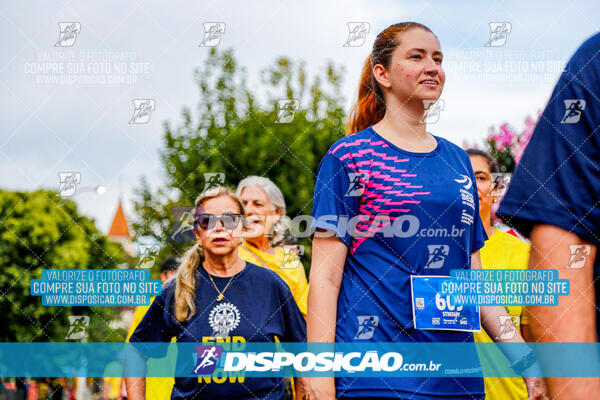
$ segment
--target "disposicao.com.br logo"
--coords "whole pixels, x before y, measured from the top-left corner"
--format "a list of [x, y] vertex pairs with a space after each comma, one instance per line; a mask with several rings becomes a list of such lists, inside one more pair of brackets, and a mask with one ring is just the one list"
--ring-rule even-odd
[[232, 352], [227, 353], [224, 360], [224, 372], [244, 371], [249, 372], [277, 372], [287, 368], [299, 372], [346, 372], [350, 373], [363, 372], [389, 372], [404, 371], [408, 372], [419, 371], [438, 371], [441, 365], [432, 361], [420, 363], [405, 363], [402, 354], [395, 352], [387, 352], [380, 355], [378, 351], [369, 351], [365, 352], [321, 352], [317, 353], [309, 352], [294, 353], [286, 352], [266, 352], [254, 353]]

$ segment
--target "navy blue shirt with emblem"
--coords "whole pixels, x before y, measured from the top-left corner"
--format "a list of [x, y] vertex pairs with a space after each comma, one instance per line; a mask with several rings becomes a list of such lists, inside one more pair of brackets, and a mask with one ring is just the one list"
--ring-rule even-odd
[[[535, 224], [550, 224], [576, 234], [585, 240], [600, 247], [600, 34], [596, 34], [585, 42], [576, 52], [566, 66], [536, 126], [530, 142], [512, 177], [510, 185], [497, 214], [506, 222], [528, 237]], [[596, 288], [596, 299], [600, 298], [600, 257], [596, 256], [594, 272]], [[597, 331], [600, 338], [600, 309], [597, 302]]]
[[[174, 310], [175, 279], [169, 281], [163, 288], [130, 338], [130, 342], [170, 342], [172, 337], [176, 337], [176, 342], [214, 343], [216, 336], [228, 342], [274, 342], [276, 337], [280, 342], [306, 342], [306, 326], [304, 318], [299, 310], [288, 286], [275, 272], [247, 262], [245, 268], [233, 277], [222, 301], [216, 301], [218, 294], [204, 268], [200, 267], [196, 273], [196, 314], [189, 320], [181, 324], [176, 320]], [[176, 377], [171, 399], [281, 399], [283, 395], [283, 380], [279, 378], [238, 377], [239, 373], [223, 380], [223, 371], [214, 373], [212, 378], [196, 377]], [[222, 291], [231, 279], [211, 276], [218, 288]], [[178, 357], [191, 357], [191, 355], [179, 354]]]
[[[473, 342], [472, 332], [441, 330], [418, 330], [414, 328], [411, 295], [410, 275], [449, 275], [451, 269], [470, 269], [471, 254], [482, 248], [487, 237], [479, 216], [477, 190], [469, 157], [461, 148], [437, 136], [437, 147], [429, 153], [415, 153], [400, 149], [370, 128], [342, 138], [333, 144], [320, 163], [313, 201], [313, 227], [333, 230], [348, 248], [337, 306], [336, 342]], [[336, 379], [336, 394], [351, 397], [398, 397], [416, 399], [482, 399], [484, 395], [483, 378], [366, 378], [340, 377]]]

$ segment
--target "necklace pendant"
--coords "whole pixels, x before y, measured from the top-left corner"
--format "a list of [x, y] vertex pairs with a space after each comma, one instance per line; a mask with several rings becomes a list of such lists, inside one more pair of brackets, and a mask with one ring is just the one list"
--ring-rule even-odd
[[224, 297], [223, 294], [219, 294], [216, 299], [217, 301], [218, 302], [222, 301]]

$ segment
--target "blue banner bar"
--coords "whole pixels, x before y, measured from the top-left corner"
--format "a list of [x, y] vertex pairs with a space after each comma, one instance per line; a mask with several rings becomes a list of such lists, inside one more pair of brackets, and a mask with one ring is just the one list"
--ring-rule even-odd
[[[0, 343], [0, 377], [149, 376], [154, 377], [165, 376], [178, 377], [223, 375], [252, 377], [279, 376], [334, 376], [375, 377], [441, 377], [520, 376], [508, 365], [522, 358], [532, 349], [538, 360], [535, 368], [526, 369], [521, 376], [600, 377], [600, 345], [596, 343], [530, 343], [526, 345], [517, 343], [330, 343], [172, 343]], [[480, 362], [480, 352], [486, 352], [485, 362]]]

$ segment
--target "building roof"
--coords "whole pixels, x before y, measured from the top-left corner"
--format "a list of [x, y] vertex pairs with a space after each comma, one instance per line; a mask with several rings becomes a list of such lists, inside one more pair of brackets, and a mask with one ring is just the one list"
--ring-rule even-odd
[[122, 237], [130, 237], [129, 229], [128, 228], [127, 220], [124, 213], [121, 200], [119, 200], [118, 207], [114, 217], [110, 228], [108, 233], [108, 237], [113, 237], [117, 236]]

